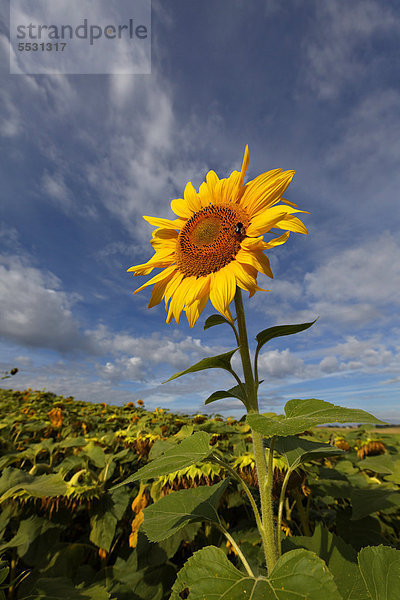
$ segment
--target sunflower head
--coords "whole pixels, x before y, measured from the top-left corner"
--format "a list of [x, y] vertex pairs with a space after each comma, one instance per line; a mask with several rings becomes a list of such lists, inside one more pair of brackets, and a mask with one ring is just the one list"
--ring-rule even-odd
[[[155, 253], [148, 262], [129, 268], [136, 275], [147, 275], [155, 268], [163, 269], [133, 293], [153, 284], [149, 308], [164, 300], [169, 324], [174, 316], [178, 324], [182, 310], [186, 313], [190, 327], [194, 325], [209, 299], [213, 305], [223, 316], [232, 321], [229, 306], [235, 296], [236, 286], [250, 292], [250, 297], [257, 291], [266, 291], [257, 286], [257, 272], [273, 277], [265, 251], [286, 242], [291, 231], [307, 234], [306, 226], [293, 214], [301, 212], [296, 205], [284, 199], [283, 195], [294, 175], [294, 171], [273, 170], [262, 174], [244, 185], [244, 179], [249, 161], [248, 147], [246, 147], [241, 171], [235, 171], [227, 178], [221, 179], [211, 170], [197, 192], [190, 181], [185, 187], [184, 198], [171, 201], [171, 208], [178, 217], [174, 220], [144, 216], [146, 220], [155, 227], [151, 240]], [[280, 236], [265, 241], [263, 236], [275, 228], [284, 231]]]

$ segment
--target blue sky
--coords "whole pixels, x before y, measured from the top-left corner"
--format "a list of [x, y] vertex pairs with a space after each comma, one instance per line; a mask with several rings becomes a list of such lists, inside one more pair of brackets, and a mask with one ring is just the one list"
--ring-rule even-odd
[[[45, 389], [79, 399], [121, 404], [141, 397], [149, 410], [158, 406], [188, 413], [204, 411], [204, 399], [212, 392], [235, 384], [224, 371], [207, 371], [162, 385], [163, 380], [201, 359], [235, 347], [230, 328], [222, 326], [203, 331], [205, 318], [214, 312], [210, 304], [192, 330], [185, 320], [166, 326], [164, 305], [148, 310], [149, 289], [132, 297], [132, 291], [147, 278], [133, 278], [125, 269], [151, 258], [151, 227], [142, 218], [142, 214], [171, 217], [170, 200], [181, 197], [188, 180], [198, 188], [210, 168], [223, 177], [240, 168], [245, 144], [250, 144], [250, 164], [246, 180], [275, 167], [297, 170], [286, 196], [311, 214], [303, 216], [310, 235], [293, 234], [285, 245], [268, 252], [275, 280], [260, 277], [260, 285], [272, 291], [245, 300], [250, 337], [267, 326], [320, 319], [309, 331], [270, 342], [260, 356], [261, 373], [265, 381], [260, 390], [261, 411], [281, 411], [288, 399], [316, 397], [345, 406], [362, 408], [392, 422], [400, 422], [400, 200], [400, 10], [397, 2], [368, 0], [300, 1], [175, 0], [167, 4], [152, 0], [152, 75], [9, 75], [8, 70], [8, 14], [3, 5], [0, 26], [1, 79], [0, 96], [1, 190], [0, 239], [0, 370], [18, 367], [20, 372], [2, 387]], [[243, 408], [231, 399], [210, 405], [209, 411], [240, 416]]]

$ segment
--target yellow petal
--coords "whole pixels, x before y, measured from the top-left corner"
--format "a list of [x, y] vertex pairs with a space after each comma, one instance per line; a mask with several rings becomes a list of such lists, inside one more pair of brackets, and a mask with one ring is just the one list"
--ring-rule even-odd
[[216, 183], [213, 193], [213, 203], [217, 204], [221, 203], [226, 202], [225, 196], [224, 193], [226, 181], [226, 178], [222, 179], [219, 179]]
[[229, 309], [229, 305], [232, 301], [234, 297], [236, 289], [236, 280], [233, 272], [229, 265], [214, 273], [211, 282], [210, 295], [210, 299], [214, 307], [225, 317], [233, 323], [232, 316]]
[[270, 266], [269, 260], [266, 255], [259, 251], [251, 252], [245, 251], [247, 250], [240, 249], [235, 258], [239, 263], [243, 264], [248, 264], [252, 266], [262, 273], [272, 278], [273, 276]]
[[177, 242], [177, 238], [165, 239], [160, 238], [158, 237], [154, 237], [150, 242], [154, 249], [158, 252], [162, 249], [170, 249], [174, 252], [176, 250]]
[[188, 219], [193, 216], [193, 212], [189, 206], [187, 201], [184, 199], [175, 199], [171, 201], [171, 208], [174, 213], [180, 217], [182, 217]]
[[293, 202], [290, 201], [284, 198], [283, 199], [282, 197], [280, 201], [291, 206], [295, 208], [298, 208], [298, 205]]
[[224, 181], [222, 196], [224, 202], [234, 202], [237, 198], [240, 187], [240, 181], [241, 173], [237, 171], [233, 171], [229, 178]]
[[211, 170], [207, 173], [206, 180], [206, 181], [211, 193], [212, 193], [215, 187], [215, 186], [219, 180], [218, 176], [216, 174], [213, 170]]
[[178, 324], [179, 324], [180, 317], [181, 313], [184, 308], [186, 300], [186, 295], [189, 288], [191, 284], [190, 278], [184, 278], [180, 284], [176, 289], [171, 297], [170, 308], [175, 319]]
[[214, 171], [209, 171], [206, 177], [206, 181], [201, 184], [199, 188], [199, 196], [202, 208], [209, 205], [214, 203], [214, 190], [219, 180], [218, 177]]
[[236, 261], [232, 261], [232, 263], [230, 263], [230, 267], [234, 274], [236, 281], [237, 285], [243, 289], [249, 291], [254, 288], [257, 284], [255, 278], [248, 273], [240, 263]]
[[241, 247], [246, 250], [264, 250], [267, 246], [267, 245], [263, 240], [263, 236], [252, 238], [248, 237], [244, 238], [241, 243]]
[[257, 187], [249, 192], [249, 198], [244, 202], [245, 192], [242, 199], [242, 203], [245, 203], [246, 208], [251, 216], [274, 203], [281, 197], [289, 185], [294, 175], [294, 171], [285, 171], [277, 177], [272, 177], [271, 179], [267, 179], [264, 184]]
[[266, 210], [257, 217], [252, 218], [249, 226], [247, 227], [246, 234], [251, 237], [255, 237], [265, 233], [275, 226], [275, 224], [282, 220], [285, 216], [285, 212], [278, 213], [280, 214], [272, 213], [268, 210]]
[[166, 288], [169, 282], [169, 278], [164, 279], [164, 280], [157, 282], [154, 284], [149, 304], [148, 303], [148, 308], [151, 308], [160, 303], [164, 295], [165, 291]]
[[204, 296], [194, 302], [185, 308], [185, 310], [189, 325], [192, 328], [198, 319], [201, 313], [204, 309], [208, 301], [209, 297], [209, 291]]
[[191, 284], [187, 292], [186, 297], [186, 306], [188, 306], [205, 295], [209, 295], [210, 283], [211, 278], [209, 274], [208, 276], [198, 278], [194, 277], [191, 278]]
[[199, 198], [194, 187], [191, 182], [188, 182], [185, 188], [184, 194], [184, 198], [188, 206], [191, 211], [196, 212], [201, 209], [201, 203]]
[[165, 296], [164, 296], [166, 308], [169, 300], [179, 285], [183, 278], [183, 273], [176, 271], [176, 272], [173, 277], [171, 277], [165, 291]]
[[242, 198], [241, 203], [244, 207], [248, 207], [254, 199], [259, 197], [262, 192], [269, 186], [278, 180], [282, 173], [282, 169], [279, 168], [263, 173], [258, 176], [253, 180], [249, 182], [244, 186], [244, 190]]
[[143, 289], [148, 286], [156, 283], [167, 278], [170, 279], [175, 271], [176, 267], [173, 265], [168, 267], [156, 275], [132, 293], [134, 295]]
[[254, 268], [249, 265], [243, 265], [235, 261], [229, 265], [233, 268], [238, 286], [245, 290], [250, 292], [250, 298], [254, 295], [256, 291], [262, 291], [266, 292], [271, 291], [262, 288], [257, 285], [256, 276], [257, 272]]
[[246, 145], [241, 171], [239, 183], [239, 188], [241, 188], [243, 184], [244, 179], [249, 163], [249, 152], [248, 145]]
[[163, 239], [167, 240], [172, 239], [177, 239], [179, 235], [177, 231], [172, 229], [158, 228], [153, 231], [152, 236], [153, 239]]
[[135, 275], [141, 275], [146, 274], [155, 268], [160, 267], [171, 264], [174, 260], [174, 254], [175, 250], [170, 247], [162, 248], [156, 251], [154, 255], [145, 263], [133, 266], [128, 269], [127, 272], [133, 271]]
[[289, 231], [288, 231], [278, 237], [272, 239], [268, 241], [265, 245], [266, 249], [274, 247], [283, 244], [288, 240], [290, 233]]
[[[262, 209], [257, 212], [252, 214], [252, 221], [257, 218], [264, 214], [273, 215], [278, 215], [281, 213], [287, 214], [302, 213], [309, 214], [308, 211], [304, 211], [297, 208], [286, 205], [280, 204], [275, 204], [275, 205], [267, 208]], [[277, 201], [280, 202], [281, 198]]]
[[172, 220], [162, 218], [146, 216], [143, 216], [144, 219], [152, 225], [161, 228], [165, 228], [170, 229], [179, 230], [183, 227], [186, 222], [186, 219], [179, 218], [172, 221]]
[[275, 227], [280, 229], [306, 234], [308, 234], [308, 230], [304, 225], [301, 220], [296, 217], [289, 215], [287, 215], [280, 221], [275, 224]]
[[214, 202], [214, 198], [212, 193], [209, 188], [208, 183], [204, 182], [200, 185], [199, 190], [199, 196], [202, 208], [208, 206]]

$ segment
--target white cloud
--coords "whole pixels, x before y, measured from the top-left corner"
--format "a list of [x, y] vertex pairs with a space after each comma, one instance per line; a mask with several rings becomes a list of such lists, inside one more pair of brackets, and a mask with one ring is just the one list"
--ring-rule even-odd
[[11, 138], [19, 135], [22, 131], [22, 122], [19, 111], [3, 88], [0, 93], [0, 97], [3, 108], [3, 113], [0, 118], [0, 135], [4, 137]]
[[388, 304], [400, 304], [399, 290], [400, 272], [400, 246], [390, 234], [386, 233], [359, 246], [347, 249], [333, 256], [311, 273], [306, 274], [305, 283], [307, 294], [311, 297], [328, 302], [334, 307], [336, 302], [340, 306], [349, 301], [363, 303], [372, 307]]
[[126, 361], [134, 361], [140, 357], [140, 366], [143, 375], [152, 366], [161, 364], [168, 365], [177, 369], [182, 369], [207, 356], [217, 354], [227, 350], [220, 346], [211, 347], [202, 344], [200, 340], [189, 336], [179, 340], [174, 340], [167, 335], [162, 336], [155, 334], [148, 337], [135, 337], [128, 334], [112, 332], [100, 324], [95, 330], [86, 332], [87, 337], [91, 340], [92, 345], [105, 355], [109, 353], [118, 358], [119, 367], [126, 365]]
[[43, 175], [42, 180], [42, 186], [43, 190], [48, 196], [54, 200], [56, 204], [64, 210], [68, 211], [71, 206], [71, 196], [68, 188], [61, 173], [55, 173], [51, 174], [46, 171]]
[[78, 297], [64, 293], [61, 289], [61, 282], [54, 274], [29, 266], [18, 257], [0, 257], [0, 301], [2, 308], [0, 315], [0, 336], [26, 346], [52, 348], [62, 352], [82, 346], [82, 341], [77, 322], [72, 313], [71, 307]]
[[342, 91], [351, 87], [363, 77], [367, 77], [374, 62], [378, 60], [377, 52], [372, 52], [370, 45], [377, 36], [381, 36], [399, 33], [400, 27], [398, 18], [392, 12], [390, 7], [374, 0], [353, 0], [347, 3], [340, 0], [331, 0], [327, 2], [315, 2], [315, 20], [312, 28], [304, 43], [307, 60], [304, 71], [311, 87], [321, 98], [330, 99], [336, 98]]
[[119, 358], [114, 362], [108, 360], [105, 365], [98, 367], [98, 372], [100, 376], [109, 381], [115, 383], [122, 381], [141, 381], [145, 379], [145, 370], [142, 358], [138, 356], [126, 356]]
[[337, 354], [342, 361], [346, 361], [346, 359], [353, 369], [355, 364], [366, 369], [381, 366], [395, 367], [395, 356], [394, 351], [375, 339], [359, 339], [354, 336], [347, 336], [346, 342], [338, 344], [330, 350], [331, 352]]
[[320, 368], [322, 372], [330, 374], [335, 372], [338, 371], [339, 365], [336, 357], [334, 356], [326, 356], [320, 363]]
[[303, 360], [292, 353], [291, 353], [289, 349], [284, 349], [283, 351], [273, 350], [262, 353], [259, 358], [260, 377], [263, 378], [265, 376], [279, 379], [288, 377], [302, 377], [304, 374], [305, 365]]
[[[267, 303], [261, 295], [255, 298], [253, 305], [262, 312], [274, 317], [277, 323], [296, 322], [308, 322], [320, 316], [316, 327], [332, 328], [340, 324], [349, 328], [387, 322], [390, 318], [393, 328], [397, 322], [397, 312], [390, 309], [400, 304], [399, 286], [400, 278], [400, 244], [391, 233], [386, 232], [373, 238], [323, 258], [313, 270], [305, 274], [303, 282], [299, 281], [295, 283], [283, 280], [271, 282], [271, 292]], [[314, 336], [315, 326], [311, 331]]]
[[[335, 141], [327, 147], [326, 164], [335, 177], [344, 175], [348, 183], [342, 195], [336, 200], [344, 211], [348, 210], [349, 204], [355, 202], [354, 196], [362, 198], [357, 204], [358, 220], [361, 225], [366, 222], [370, 227], [372, 222], [388, 227], [395, 226], [398, 206], [398, 190], [400, 183], [399, 163], [400, 159], [400, 117], [398, 108], [400, 103], [400, 93], [391, 88], [370, 92], [358, 103], [354, 104], [350, 111], [346, 111], [343, 118], [339, 119], [336, 126], [338, 134]], [[386, 214], [390, 216], [387, 220]]]

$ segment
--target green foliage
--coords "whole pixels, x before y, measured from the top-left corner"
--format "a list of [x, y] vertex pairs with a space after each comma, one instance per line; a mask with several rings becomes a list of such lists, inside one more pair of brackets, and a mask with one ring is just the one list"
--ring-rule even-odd
[[269, 341], [274, 338], [284, 336], [296, 334], [309, 328], [317, 321], [313, 320], [315, 321], [302, 324], [276, 326], [268, 328], [260, 332], [256, 335], [257, 347], [256, 351], [258, 355], [258, 353], [263, 346]]
[[317, 442], [293, 436], [288, 436], [286, 437], [276, 437], [274, 444], [274, 448], [278, 453], [284, 457], [288, 468], [295, 469], [305, 462], [315, 459], [324, 458], [345, 454], [344, 452], [336, 447], [326, 443]]
[[340, 538], [319, 523], [316, 527], [312, 537], [301, 536], [286, 538], [284, 545], [288, 550], [301, 547], [316, 553], [321, 558], [324, 560], [332, 574], [339, 592], [343, 600], [370, 600], [357, 564], [357, 552]]
[[220, 314], [213, 314], [206, 319], [203, 329], [205, 330], [217, 325], [222, 324], [226, 324], [230, 325], [230, 322]]
[[208, 397], [205, 401], [206, 405], [218, 400], [228, 398], [236, 398], [240, 400], [246, 405], [246, 400], [243, 395], [243, 391], [241, 386], [237, 385], [226, 391], [220, 390], [215, 392]]
[[[293, 534], [283, 542], [283, 555], [267, 579], [259, 538], [244, 489], [232, 476], [228, 482], [225, 464], [236, 469], [253, 491], [256, 481], [249, 423], [199, 415], [195, 418], [157, 409], [151, 412], [138, 405], [115, 406], [80, 402], [45, 392], [0, 390], [0, 550], [4, 561], [0, 565], [0, 598], [66, 598], [112, 600], [165, 600], [190, 587], [189, 599], [207, 597], [210, 590], [226, 593], [220, 578], [221, 592], [210, 584], [210, 574], [226, 575], [234, 587], [231, 594], [253, 591], [253, 598], [328, 598], [348, 600], [375, 600], [372, 591], [384, 576], [389, 583], [396, 572], [399, 533], [400, 436], [373, 427], [377, 420], [362, 411], [355, 412], [320, 401], [290, 401], [285, 408], [286, 416], [263, 415], [260, 428], [267, 422], [267, 446], [278, 428], [286, 428], [274, 441], [274, 488], [277, 499], [286, 469], [302, 471], [298, 481], [289, 482], [282, 518], [285, 532]], [[341, 430], [315, 427], [315, 423], [339, 422], [341, 418], [355, 423], [369, 418], [369, 428]], [[241, 560], [220, 532], [219, 525], [228, 528], [233, 539], [248, 560], [254, 575], [245, 574]], [[141, 481], [144, 521], [139, 529], [135, 548], [129, 544], [139, 510], [131, 507], [138, 499]], [[367, 453], [369, 440], [380, 440], [386, 451], [378, 457]], [[237, 386], [217, 393], [240, 397], [244, 390]], [[300, 504], [313, 536], [304, 536]], [[349, 443], [347, 451], [334, 446], [338, 439]], [[365, 452], [362, 459], [356, 454], [363, 443]], [[295, 435], [308, 430], [306, 437]]]
[[175, 492], [174, 494], [163, 497], [157, 502], [144, 509], [144, 523], [142, 529], [146, 534], [149, 540], [153, 542], [161, 541], [171, 536], [189, 523], [199, 521], [212, 521], [219, 523], [220, 521], [217, 510], [220, 499], [227, 487], [230, 480], [226, 479], [213, 486], [204, 486]]
[[203, 431], [199, 431], [184, 440], [178, 445], [167, 450], [150, 463], [143, 467], [116, 487], [140, 480], [146, 481], [185, 468], [206, 458], [213, 451], [209, 444], [211, 436]]
[[298, 434], [317, 425], [323, 425], [329, 423], [364, 423], [383, 424], [383, 422], [363, 410], [345, 408], [317, 399], [302, 400], [294, 399], [286, 403], [285, 408], [286, 416], [282, 416], [273, 418], [258, 414], [251, 414], [247, 415], [247, 421], [254, 430], [262, 434], [266, 437], [279, 436], [288, 436]]
[[172, 590], [171, 600], [181, 600], [186, 589], [189, 593], [187, 597], [193, 600], [202, 600], [206, 598], [218, 600], [242, 600], [248, 598], [254, 600], [290, 600], [294, 598], [301, 600], [320, 600], [324, 597], [334, 600], [342, 600], [331, 574], [322, 560], [312, 553], [301, 549], [288, 552], [279, 559], [269, 578], [261, 577], [251, 577], [242, 573], [231, 564], [222, 551], [217, 548], [210, 546], [195, 553], [187, 562], [178, 575]]
[[232, 373], [231, 362], [232, 355], [237, 351], [237, 347], [235, 350], [212, 357], [207, 358], [203, 359], [194, 365], [188, 368], [183, 371], [177, 373], [170, 377], [167, 381], [168, 382], [181, 376], [187, 374], [204, 370], [212, 368], [220, 368]]
[[377, 547], [367, 547], [362, 549], [359, 554], [358, 560], [361, 573], [366, 586], [372, 600], [397, 600], [399, 596], [400, 568], [400, 551], [386, 546], [379, 546]]

